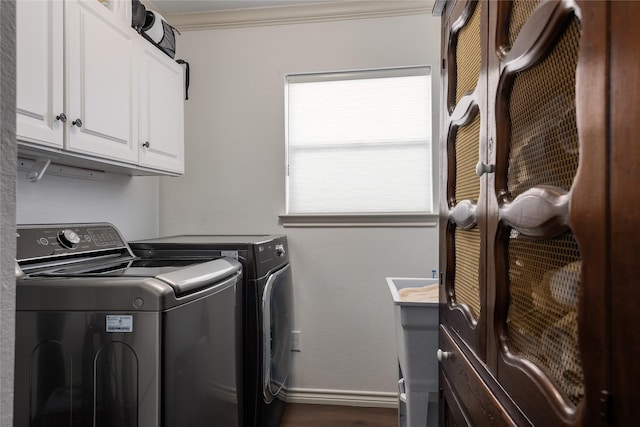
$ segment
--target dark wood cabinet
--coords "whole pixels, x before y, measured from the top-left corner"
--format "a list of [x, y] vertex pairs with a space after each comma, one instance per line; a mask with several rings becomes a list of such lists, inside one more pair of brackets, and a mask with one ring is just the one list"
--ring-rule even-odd
[[640, 47], [640, 1], [460, 1], [446, 1], [442, 14], [442, 56], [440, 254], [441, 283], [440, 348], [441, 425], [468, 425], [565, 426], [574, 425], [640, 425], [640, 339], [640, 304], [640, 207]]

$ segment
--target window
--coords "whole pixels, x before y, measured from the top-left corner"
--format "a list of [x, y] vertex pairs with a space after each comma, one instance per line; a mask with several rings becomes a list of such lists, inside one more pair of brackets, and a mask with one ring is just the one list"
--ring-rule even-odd
[[287, 215], [342, 214], [426, 214], [432, 212], [432, 167], [431, 84], [430, 67], [418, 67], [333, 73], [289, 75], [286, 79], [286, 130], [288, 175], [287, 180]]

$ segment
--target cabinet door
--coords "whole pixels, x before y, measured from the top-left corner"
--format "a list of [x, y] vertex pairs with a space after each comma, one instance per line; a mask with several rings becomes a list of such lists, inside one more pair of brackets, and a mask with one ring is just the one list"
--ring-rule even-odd
[[17, 58], [16, 71], [17, 86], [16, 101], [16, 131], [18, 140], [59, 148], [63, 147], [64, 122], [60, 120], [63, 116], [63, 3], [58, 1], [17, 1], [16, 6], [16, 54]]
[[139, 35], [123, 22], [117, 19], [112, 12], [95, 0], [70, 0], [65, 2], [66, 46], [66, 88], [67, 94], [69, 129], [66, 148], [74, 152], [133, 163], [138, 163], [138, 150], [137, 139], [138, 129], [137, 64], [135, 56], [135, 43]]
[[460, 1], [448, 4], [443, 31], [443, 61], [444, 65], [443, 94], [444, 105], [441, 142], [445, 149], [441, 150], [441, 194], [446, 196], [441, 200], [440, 231], [440, 267], [443, 272], [440, 313], [440, 376], [442, 425], [499, 425], [524, 426], [530, 424], [497, 383], [491, 368], [495, 366], [495, 351], [489, 330], [492, 321], [495, 290], [489, 280], [488, 258], [486, 246], [490, 213], [497, 211], [493, 205], [488, 204], [487, 189], [492, 178], [490, 156], [494, 143], [488, 136], [489, 108], [487, 92], [489, 83], [487, 43], [491, 3], [480, 1]]
[[481, 68], [483, 64], [481, 42], [481, 28], [486, 28], [486, 2], [457, 2], [449, 18], [451, 24], [445, 34], [445, 45], [450, 48], [445, 54], [445, 61], [447, 65], [444, 92], [446, 110], [443, 114], [446, 149], [441, 150], [441, 175], [443, 179], [441, 194], [446, 195], [440, 210], [448, 213], [441, 217], [441, 269], [443, 273], [444, 297], [446, 302], [441, 313], [441, 320], [466, 346], [477, 357], [484, 361], [486, 342], [486, 290], [484, 283], [483, 252], [481, 246], [484, 223], [478, 214], [484, 205], [479, 178], [476, 173], [476, 165], [483, 156], [482, 149], [486, 126], [484, 96], [487, 81], [481, 80]]
[[184, 173], [184, 110], [183, 71], [182, 67], [148, 42], [142, 40], [139, 89], [140, 93], [139, 103], [140, 113], [139, 145], [140, 150], [139, 165], [147, 167], [179, 173]]
[[495, 276], [490, 279], [496, 290], [493, 332], [498, 348], [496, 373], [498, 381], [520, 408], [535, 425], [570, 425], [580, 420], [585, 394], [585, 376], [579, 342], [580, 323], [578, 315], [579, 297], [582, 293], [582, 252], [569, 218], [569, 207], [580, 158], [580, 148], [576, 104], [576, 80], [582, 32], [581, 12], [575, 5], [563, 2], [516, 1], [495, 3], [496, 27], [492, 57], [496, 78], [494, 104], [490, 106], [495, 114], [493, 134], [496, 141], [494, 185], [486, 194], [499, 209], [487, 240], [487, 250]]

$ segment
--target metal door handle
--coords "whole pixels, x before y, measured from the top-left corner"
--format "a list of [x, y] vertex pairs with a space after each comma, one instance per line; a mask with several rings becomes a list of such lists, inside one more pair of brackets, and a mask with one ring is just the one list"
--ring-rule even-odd
[[56, 120], [58, 120], [64, 123], [65, 122], [67, 121], [67, 117], [65, 113], [64, 112], [57, 116], [56, 115]]
[[81, 126], [82, 128], [82, 122], [80, 118], [77, 119], [73, 121], [72, 120], [72, 125], [74, 125], [80, 128]]
[[150, 145], [149, 141], [145, 141], [142, 145], [142, 147], [147, 148], [147, 150], [150, 146]]

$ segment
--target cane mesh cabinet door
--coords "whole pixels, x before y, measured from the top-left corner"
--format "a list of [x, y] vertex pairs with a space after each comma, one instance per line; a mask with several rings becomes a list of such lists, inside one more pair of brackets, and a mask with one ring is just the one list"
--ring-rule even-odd
[[452, 18], [454, 28], [448, 42], [450, 46], [447, 59], [452, 66], [448, 69], [447, 88], [445, 93], [447, 108], [443, 110], [444, 126], [448, 129], [445, 138], [446, 149], [442, 150], [442, 167], [441, 174], [445, 177], [442, 190], [446, 197], [441, 201], [443, 211], [449, 213], [441, 218], [441, 237], [445, 244], [444, 259], [446, 267], [441, 270], [448, 280], [445, 289], [447, 304], [443, 316], [464, 340], [473, 352], [481, 357], [484, 353], [486, 330], [486, 314], [483, 310], [485, 295], [481, 282], [481, 233], [484, 225], [478, 222], [477, 212], [481, 201], [480, 180], [475, 171], [481, 150], [481, 126], [486, 126], [486, 121], [482, 116], [486, 110], [482, 104], [484, 85], [480, 78], [482, 63], [481, 32], [483, 17], [483, 4], [479, 2], [458, 3]]
[[440, 219], [441, 321], [439, 358], [441, 362], [440, 384], [442, 389], [440, 408], [441, 418], [443, 425], [469, 424], [473, 422], [471, 415], [482, 407], [489, 413], [490, 418], [508, 420], [500, 407], [492, 402], [492, 394], [478, 374], [487, 363], [488, 309], [487, 263], [485, 245], [487, 233], [486, 176], [482, 171], [491, 168], [487, 157], [488, 135], [487, 81], [488, 55], [486, 50], [490, 6], [488, 2], [469, 1], [448, 3], [443, 28], [443, 91], [441, 151], [441, 188]]
[[582, 256], [569, 219], [571, 192], [579, 164], [580, 152], [576, 114], [576, 78], [582, 26], [577, 9], [568, 3], [524, 1], [497, 3], [496, 54], [495, 119], [496, 161], [494, 188], [489, 193], [499, 207], [495, 236], [488, 247], [491, 251], [496, 297], [494, 320], [498, 350], [496, 374], [498, 381], [534, 425], [562, 425], [575, 423], [580, 416], [578, 409], [584, 400], [584, 373], [578, 339], [578, 297], [582, 283]]
[[447, 2], [443, 15], [443, 91], [441, 149], [441, 284], [440, 367], [442, 425], [533, 425], [538, 426], [599, 425], [610, 419], [606, 353], [591, 346], [606, 344], [606, 305], [595, 302], [606, 298], [605, 233], [594, 229], [587, 217], [603, 213], [605, 204], [606, 168], [601, 159], [606, 138], [602, 132], [606, 107], [589, 107], [589, 99], [600, 96], [605, 103], [606, 72], [597, 73], [607, 50], [597, 44], [607, 19], [605, 2], [515, 0], [494, 2]]

